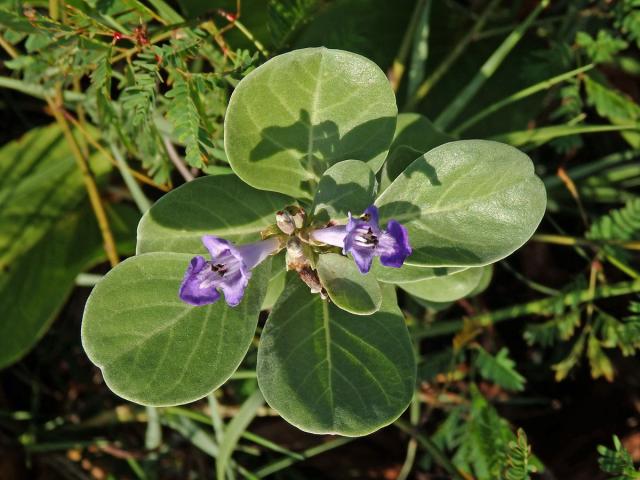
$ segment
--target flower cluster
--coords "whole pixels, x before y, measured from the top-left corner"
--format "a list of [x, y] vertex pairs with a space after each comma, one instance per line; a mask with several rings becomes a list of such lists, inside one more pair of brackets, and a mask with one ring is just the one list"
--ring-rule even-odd
[[222, 293], [227, 304], [232, 307], [238, 305], [242, 299], [253, 269], [269, 256], [277, 253], [286, 245], [289, 268], [297, 270], [302, 280], [309, 285], [313, 293], [323, 294], [323, 289], [318, 278], [304, 254], [301, 238], [306, 238], [316, 244], [340, 247], [345, 255], [350, 253], [361, 273], [366, 274], [371, 268], [374, 257], [378, 256], [383, 266], [399, 268], [412, 252], [406, 227], [394, 220], [389, 220], [385, 231], [380, 228], [377, 207], [369, 206], [362, 216], [355, 218], [350, 213], [347, 225], [335, 225], [324, 228], [310, 230], [306, 235], [294, 236], [298, 232], [303, 232], [304, 212], [295, 206], [276, 213], [276, 224], [279, 231], [289, 237], [287, 241], [278, 235], [253, 243], [237, 246], [224, 239], [210, 235], [202, 236], [202, 242], [210, 253], [211, 261], [197, 255], [190, 262], [180, 288], [179, 295], [184, 302], [197, 306], [214, 303], [220, 299]]

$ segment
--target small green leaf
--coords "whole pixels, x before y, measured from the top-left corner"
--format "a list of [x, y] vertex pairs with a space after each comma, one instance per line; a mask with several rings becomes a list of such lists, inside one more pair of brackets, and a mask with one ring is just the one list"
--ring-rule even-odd
[[84, 348], [91, 361], [101, 368], [106, 384], [117, 394], [126, 399], [149, 406], [166, 406], [190, 402], [205, 396], [226, 381], [237, 368], [247, 351], [254, 334], [270, 271], [270, 261], [266, 261], [254, 270], [243, 300], [236, 308], [230, 308], [221, 300], [212, 305], [193, 307], [181, 301], [178, 296], [178, 290], [185, 270], [190, 260], [190, 255], [164, 252], [140, 255], [126, 260], [110, 271], [94, 289], [86, 304], [82, 327], [82, 339]]
[[285, 419], [304, 431], [321, 434], [328, 433], [350, 436], [366, 435], [392, 422], [406, 409], [413, 395], [416, 370], [411, 342], [392, 287], [385, 287], [382, 308], [376, 313], [368, 317], [352, 315], [308, 293], [308, 288], [297, 279], [292, 280], [268, 319], [262, 334], [258, 354], [258, 382], [267, 402]]
[[399, 287], [418, 298], [432, 302], [447, 302], [457, 300], [471, 294], [483, 278], [485, 270], [491, 267], [479, 267], [475, 268], [470, 268], [444, 276], [432, 278], [415, 282], [397, 284]]
[[361, 273], [353, 260], [342, 255], [330, 253], [320, 255], [317, 264], [318, 275], [331, 300], [340, 308], [348, 312], [358, 315], [369, 315], [378, 311], [382, 302], [382, 294], [380, 286], [373, 275]]
[[525, 378], [516, 371], [515, 367], [515, 363], [509, 356], [509, 352], [507, 348], [502, 348], [494, 357], [480, 346], [477, 346], [478, 355], [475, 362], [482, 377], [508, 390], [517, 391], [522, 391], [524, 388]]
[[349, 211], [354, 215], [359, 215], [374, 202], [377, 186], [377, 182], [374, 173], [367, 164], [356, 160], [346, 160], [332, 166], [325, 171], [319, 183], [311, 210], [315, 223], [327, 223], [330, 219], [338, 222], [347, 220]]
[[323, 48], [309, 48], [294, 51], [275, 57], [253, 71], [238, 84], [230, 100], [224, 123], [225, 149], [231, 166], [244, 181], [257, 188], [276, 191], [300, 198], [310, 198], [322, 174], [330, 166], [346, 159], [357, 159], [368, 163], [374, 172], [379, 170], [386, 156], [395, 128], [397, 110], [394, 94], [384, 73], [376, 64], [361, 56], [348, 52]]
[[260, 240], [259, 232], [267, 226], [275, 222], [275, 212], [292, 203], [293, 199], [279, 194], [252, 189], [233, 174], [218, 175], [202, 177], [187, 183], [163, 196], [143, 217], [138, 228], [138, 239], [137, 254], [159, 251], [197, 254], [205, 252], [201, 242], [202, 235], [208, 234], [217, 235], [238, 243]]
[[478, 140], [466, 140], [447, 143], [432, 150], [416, 160], [383, 192], [376, 202], [380, 209], [381, 221], [395, 219], [407, 227], [414, 253], [406, 260], [409, 264], [427, 266], [480, 266], [492, 263], [512, 253], [531, 237], [541, 220], [546, 206], [546, 193], [542, 182], [534, 173], [533, 164], [527, 155], [510, 146], [490, 141]]

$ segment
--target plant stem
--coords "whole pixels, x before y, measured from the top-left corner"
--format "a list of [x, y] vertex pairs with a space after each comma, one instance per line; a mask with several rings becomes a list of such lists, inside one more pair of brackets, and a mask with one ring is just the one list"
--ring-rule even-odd
[[[334, 439], [303, 451], [300, 454], [304, 460], [308, 459], [320, 454], [354, 441], [357, 438], [349, 437], [343, 437]], [[259, 478], [263, 478], [282, 470], [302, 460], [289, 457], [287, 457], [269, 464], [255, 472], [255, 475]]]
[[119, 170], [127, 187], [129, 190], [140, 212], [143, 214], [151, 208], [151, 203], [147, 197], [145, 196], [140, 187], [133, 177], [127, 164], [125, 159], [115, 145], [111, 144], [111, 149]]
[[87, 160], [83, 155], [71, 130], [62, 112], [62, 95], [60, 90], [58, 90], [57, 103], [47, 97], [47, 102], [54, 117], [61, 128], [82, 175], [89, 197], [103, 240], [104, 248], [110, 263], [113, 268], [119, 263], [116, 245], [102, 201], [94, 178], [88, 164]]
[[168, 137], [162, 136], [163, 143], [169, 157], [174, 164], [184, 180], [188, 182], [194, 180], [194, 177], [189, 170], [171, 142]]
[[[640, 280], [623, 282], [597, 287], [592, 292], [588, 289], [571, 291], [560, 297], [550, 297], [522, 304], [512, 306], [491, 312], [470, 317], [465, 320], [480, 327], [486, 327], [496, 323], [517, 318], [528, 315], [548, 315], [554, 313], [554, 308], [560, 303], [565, 306], [573, 306], [595, 300], [626, 295], [640, 292]], [[439, 322], [421, 331], [414, 332], [417, 338], [429, 338], [454, 334], [462, 328], [464, 323], [463, 318], [444, 322]]]
[[467, 35], [460, 40], [460, 41], [444, 60], [438, 66], [434, 71], [420, 86], [412, 97], [407, 100], [403, 110], [413, 110], [427, 95], [433, 87], [445, 74], [455, 62], [464, 52], [472, 41], [484, 26], [490, 15], [498, 4], [500, 0], [492, 0], [487, 6]]
[[576, 245], [583, 245], [597, 247], [604, 245], [610, 245], [632, 250], [640, 250], [640, 241], [628, 241], [604, 240], [592, 240], [564, 235], [546, 234], [534, 234], [531, 240], [546, 243], [550, 243], [560, 245], [567, 245], [571, 246]]
[[[90, 134], [88, 130], [83, 127], [72, 115], [65, 111], [65, 118], [71, 122], [74, 126], [94, 148], [105, 156], [114, 166], [118, 167], [116, 159]], [[162, 191], [167, 192], [171, 189], [167, 186], [158, 184], [147, 176], [129, 167], [128, 168], [129, 172], [138, 180], [141, 182], [156, 188]]]
[[[52, 96], [56, 93], [51, 89], [46, 89], [39, 85], [26, 83], [18, 79], [8, 77], [0, 76], [0, 88], [6, 88], [14, 90], [39, 99], [46, 100], [46, 96]], [[85, 100], [85, 95], [70, 91], [64, 91], [63, 94], [65, 101], [70, 102], [76, 102]]]
[[6, 51], [9, 56], [13, 59], [18, 58], [19, 54], [12, 44], [11, 44], [5, 39], [3, 35], [0, 34], [0, 46]]
[[453, 130], [453, 135], [457, 137], [461, 133], [496, 111], [510, 104], [532, 95], [541, 91], [550, 89], [552, 86], [574, 77], [593, 68], [593, 63], [585, 66], [575, 69], [530, 86], [515, 93], [487, 107]]
[[[613, 153], [604, 157], [599, 160], [575, 167], [567, 170], [567, 175], [576, 181], [589, 176], [608, 167], [621, 163], [637, 159], [640, 155], [640, 150], [628, 150], [626, 151]], [[562, 185], [562, 181], [559, 176], [553, 175], [543, 179], [546, 188], [550, 189], [558, 187]]]
[[520, 25], [513, 31], [509, 34], [501, 44], [485, 62], [480, 69], [468, 84], [436, 119], [433, 125], [445, 131], [450, 125], [453, 120], [455, 120], [484, 84], [495, 72], [500, 65], [521, 39], [531, 24], [548, 4], [548, 0], [542, 0], [538, 5]]
[[411, 425], [400, 419], [393, 424], [399, 429], [415, 438], [420, 445], [430, 454], [434, 461], [444, 469], [445, 469], [452, 479], [457, 480], [465, 480], [464, 476], [431, 439], [415, 430]]
[[[417, 441], [415, 437], [411, 437], [407, 446], [407, 450], [404, 462], [396, 480], [406, 480], [409, 476], [414, 466], [417, 449]], [[417, 429], [420, 421], [420, 411], [421, 405], [418, 391], [414, 389], [413, 397], [409, 407], [410, 421], [412, 428]], [[416, 358], [419, 358], [420, 352], [420, 341], [416, 339], [413, 341]]]
[[410, 50], [415, 30], [422, 12], [428, 0], [418, 0], [415, 6], [408, 26], [406, 30], [399, 50], [393, 62], [392, 66], [388, 75], [390, 83], [394, 92], [397, 92], [401, 82], [405, 69], [406, 60]]
[[261, 42], [256, 38], [253, 35], [240, 21], [236, 19], [233, 23], [238, 29], [242, 33], [243, 33], [248, 40], [252, 42], [255, 46], [265, 58], [268, 58], [269, 52], [265, 48]]

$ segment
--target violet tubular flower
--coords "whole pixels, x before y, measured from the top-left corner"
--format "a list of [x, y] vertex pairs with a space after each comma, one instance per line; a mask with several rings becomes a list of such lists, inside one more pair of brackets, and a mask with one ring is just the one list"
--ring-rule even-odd
[[194, 257], [186, 271], [179, 292], [179, 296], [182, 301], [195, 306], [199, 306], [214, 303], [220, 299], [222, 293], [227, 304], [232, 307], [237, 306], [243, 298], [245, 289], [251, 276], [251, 270], [266, 258], [279, 250], [281, 244], [277, 238], [273, 238], [249, 244], [236, 246], [224, 239], [210, 235], [204, 235], [201, 240], [211, 255], [211, 260], [207, 260], [201, 256]]
[[402, 266], [406, 258], [412, 253], [407, 230], [404, 226], [395, 220], [389, 220], [386, 230], [379, 229], [378, 208], [372, 205], [366, 209], [362, 217], [354, 218], [349, 214], [348, 224], [343, 226], [335, 226], [313, 231], [311, 235], [313, 240], [343, 248], [343, 254], [351, 253], [361, 273], [369, 272], [374, 257], [378, 256], [383, 266], [398, 268]]

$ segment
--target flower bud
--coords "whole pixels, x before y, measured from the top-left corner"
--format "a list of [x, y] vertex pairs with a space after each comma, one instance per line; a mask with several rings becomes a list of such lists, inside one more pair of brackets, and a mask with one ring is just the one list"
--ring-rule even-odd
[[276, 213], [276, 223], [280, 230], [284, 233], [288, 235], [292, 235], [296, 229], [296, 225], [294, 219], [289, 212], [285, 210], [281, 210]]

